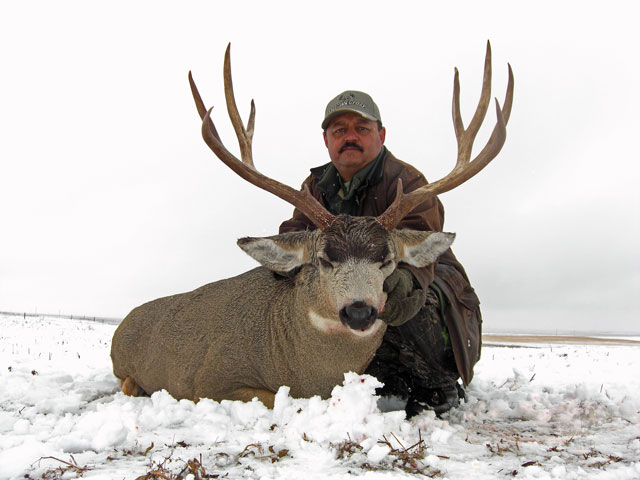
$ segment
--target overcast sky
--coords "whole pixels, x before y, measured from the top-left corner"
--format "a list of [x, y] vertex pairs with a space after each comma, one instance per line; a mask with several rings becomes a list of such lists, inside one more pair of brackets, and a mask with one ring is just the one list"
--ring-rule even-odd
[[[234, 82], [239, 107], [246, 120], [252, 97], [257, 107], [254, 159], [259, 170], [297, 188], [310, 168], [329, 161], [319, 128], [327, 101], [345, 89], [359, 89], [373, 95], [387, 129], [386, 146], [398, 157], [415, 165], [432, 181], [446, 174], [455, 162], [456, 146], [450, 112], [454, 65], [460, 68], [463, 116], [468, 124], [479, 97], [486, 40], [490, 38], [493, 51], [493, 95], [503, 101], [509, 61], [515, 74], [515, 99], [506, 144], [498, 158], [470, 182], [441, 197], [446, 209], [445, 230], [458, 232], [454, 252], [465, 266], [483, 305], [485, 328], [640, 331], [640, 215], [638, 132], [640, 112], [637, 17], [630, 2], [476, 2], [397, 2], [368, 0], [311, 2], [76, 1], [4, 2], [0, 5], [0, 226], [0, 310], [121, 317], [143, 302], [243, 272], [256, 264], [234, 244], [238, 237], [274, 234], [293, 207], [241, 180], [214, 156], [201, 139], [199, 118], [190, 95], [186, 72], [192, 70], [206, 104], [216, 106], [213, 116], [227, 146], [237, 153], [237, 145], [223, 106], [222, 65], [226, 44], [231, 41]], [[491, 109], [476, 144], [483, 147], [496, 118]]]

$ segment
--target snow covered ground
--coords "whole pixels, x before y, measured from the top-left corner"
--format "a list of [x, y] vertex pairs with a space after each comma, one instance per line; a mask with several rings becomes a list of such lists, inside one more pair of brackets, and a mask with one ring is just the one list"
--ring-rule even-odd
[[344, 385], [335, 388], [331, 399], [292, 399], [283, 387], [278, 394], [273, 412], [258, 403], [177, 401], [162, 391], [149, 398], [128, 398], [119, 393], [119, 385], [111, 371], [109, 352], [114, 325], [46, 317], [34, 318], [0, 315], [0, 478], [96, 478], [113, 479], [160, 478], [295, 479], [394, 478], [493, 479], [517, 477], [523, 479], [640, 479], [640, 346], [486, 346], [468, 391], [468, 401], [439, 420], [429, 411], [407, 422], [402, 411], [380, 411], [374, 392], [376, 379], [347, 373]]

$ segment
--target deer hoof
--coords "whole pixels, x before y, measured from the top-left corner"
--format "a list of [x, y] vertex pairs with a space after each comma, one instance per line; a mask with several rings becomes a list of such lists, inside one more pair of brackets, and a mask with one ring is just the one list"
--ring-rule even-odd
[[144, 394], [144, 392], [131, 376], [127, 376], [125, 380], [122, 383], [122, 391], [125, 395], [132, 396], [136, 397]]

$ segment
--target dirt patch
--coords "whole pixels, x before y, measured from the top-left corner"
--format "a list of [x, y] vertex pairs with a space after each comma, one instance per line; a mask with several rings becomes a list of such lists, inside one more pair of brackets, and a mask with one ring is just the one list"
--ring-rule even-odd
[[640, 341], [636, 340], [615, 338], [598, 337], [576, 336], [550, 335], [503, 335], [485, 334], [483, 337], [483, 343], [488, 344], [494, 343], [501, 344], [560, 344], [593, 345], [640, 346]]

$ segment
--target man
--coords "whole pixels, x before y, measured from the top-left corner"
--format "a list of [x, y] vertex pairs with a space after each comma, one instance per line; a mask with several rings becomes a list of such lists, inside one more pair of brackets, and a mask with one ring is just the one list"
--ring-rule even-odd
[[[407, 415], [414, 415], [427, 407], [440, 414], [457, 405], [465, 393], [457, 379], [461, 377], [465, 386], [472, 380], [474, 364], [479, 360], [481, 345], [481, 317], [478, 300], [461, 265], [450, 249], [433, 265], [421, 269], [402, 263], [385, 281], [384, 288], [388, 295], [385, 311], [378, 316], [389, 324], [382, 343], [367, 371], [385, 384], [380, 393], [384, 395], [396, 395], [407, 399]], [[405, 193], [427, 184], [423, 175], [413, 167], [395, 158], [384, 146], [386, 132], [377, 106], [368, 94], [357, 91], [346, 91], [334, 98], [327, 106], [322, 124], [324, 140], [331, 162], [311, 170], [311, 174], [304, 182], [313, 194], [331, 213], [358, 216], [378, 216], [392, 203], [396, 193], [397, 178], [401, 178]], [[442, 231], [444, 212], [441, 202], [435, 197], [414, 208], [396, 227], [428, 231]], [[282, 223], [279, 233], [316, 228], [314, 224], [296, 208], [292, 218]]]

